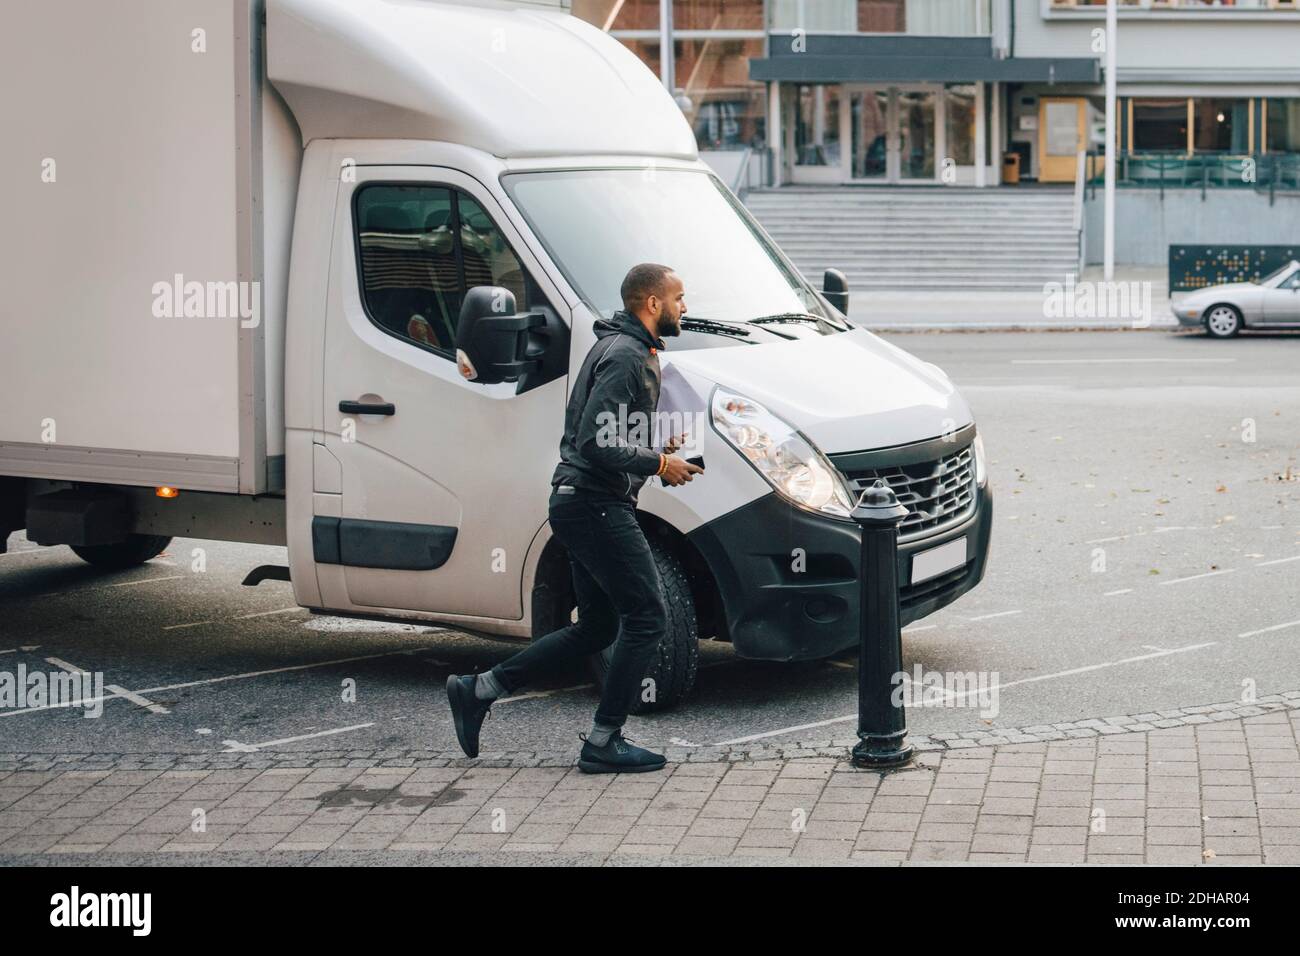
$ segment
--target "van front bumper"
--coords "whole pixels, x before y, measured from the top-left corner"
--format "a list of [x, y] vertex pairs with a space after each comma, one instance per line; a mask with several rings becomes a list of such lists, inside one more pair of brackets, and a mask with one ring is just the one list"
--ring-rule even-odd
[[[819, 516], [793, 506], [774, 493], [770, 493], [694, 530], [687, 536], [707, 562], [718, 587], [727, 634], [737, 653], [746, 658], [787, 661], [825, 658], [857, 644], [859, 640], [859, 599], [860, 531], [855, 522]], [[961, 522], [936, 534], [899, 545], [900, 619], [903, 626], [946, 606], [979, 583], [985, 572], [992, 520], [992, 496], [987, 484], [979, 490], [973, 512]], [[968, 561], [962, 566], [915, 585], [910, 584], [913, 556], [965, 535]]]

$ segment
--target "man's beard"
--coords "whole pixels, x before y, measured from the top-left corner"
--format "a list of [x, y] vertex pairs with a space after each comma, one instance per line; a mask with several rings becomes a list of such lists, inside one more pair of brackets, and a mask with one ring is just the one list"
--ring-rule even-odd
[[679, 321], [670, 317], [666, 305], [663, 305], [656, 320], [656, 333], [658, 337], [674, 337], [680, 334], [680, 326]]

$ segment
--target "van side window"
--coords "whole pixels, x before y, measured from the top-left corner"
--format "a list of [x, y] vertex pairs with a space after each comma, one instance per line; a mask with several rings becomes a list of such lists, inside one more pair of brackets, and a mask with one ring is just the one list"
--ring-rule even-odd
[[363, 185], [356, 193], [354, 205], [362, 300], [371, 319], [388, 333], [451, 355], [454, 351], [456, 323], [466, 291], [479, 285], [497, 285], [513, 291], [520, 311], [546, 302], [493, 222], [479, 203], [461, 191], [440, 185]]

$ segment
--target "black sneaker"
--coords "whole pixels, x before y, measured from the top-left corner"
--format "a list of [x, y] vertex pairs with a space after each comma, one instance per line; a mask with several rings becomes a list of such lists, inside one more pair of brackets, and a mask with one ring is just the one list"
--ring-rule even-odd
[[579, 769], [586, 773], [634, 773], [661, 770], [667, 762], [664, 756], [633, 745], [622, 736], [621, 731], [614, 731], [605, 747], [598, 747], [588, 740], [585, 734], [578, 735], [584, 742], [578, 762]]
[[475, 694], [476, 675], [459, 676], [452, 675], [447, 678], [446, 689], [459, 744], [468, 757], [477, 757], [479, 750], [479, 736], [482, 723], [490, 710], [493, 699], [478, 699]]

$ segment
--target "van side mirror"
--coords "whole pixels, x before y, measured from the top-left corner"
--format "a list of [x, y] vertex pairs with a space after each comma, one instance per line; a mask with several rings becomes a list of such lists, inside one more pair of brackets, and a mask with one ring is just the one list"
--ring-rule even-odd
[[847, 317], [849, 305], [848, 282], [843, 272], [837, 269], [831, 268], [824, 271], [823, 295], [829, 303]]
[[518, 380], [523, 375], [540, 367], [545, 345], [530, 348], [530, 332], [546, 327], [546, 317], [540, 313], [516, 314], [516, 302], [513, 293], [503, 287], [479, 286], [467, 291], [459, 315], [456, 334], [456, 363], [463, 377], [476, 383], [489, 384]]

